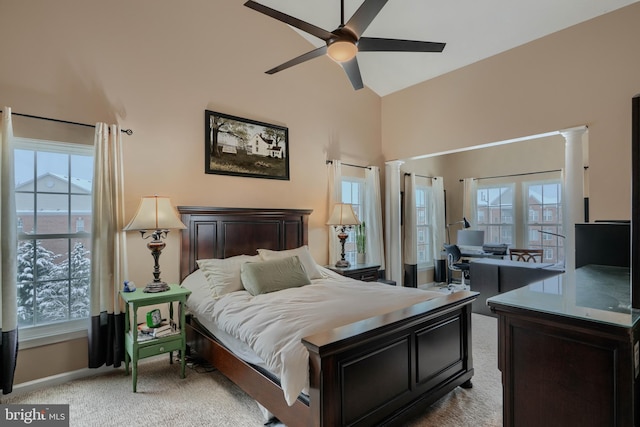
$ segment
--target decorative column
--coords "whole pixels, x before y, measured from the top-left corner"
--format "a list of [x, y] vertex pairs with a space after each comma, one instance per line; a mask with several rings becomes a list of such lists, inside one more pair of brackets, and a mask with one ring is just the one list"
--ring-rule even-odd
[[397, 160], [386, 162], [385, 171], [385, 254], [386, 278], [395, 281], [397, 286], [402, 286], [403, 282], [402, 248], [401, 229], [401, 177], [400, 166], [405, 162]]
[[565, 257], [565, 267], [567, 271], [571, 271], [575, 269], [575, 224], [584, 222], [584, 172], [583, 149], [583, 136], [587, 131], [586, 125], [559, 131], [565, 139], [565, 162], [563, 200], [563, 228], [566, 238], [564, 239]]

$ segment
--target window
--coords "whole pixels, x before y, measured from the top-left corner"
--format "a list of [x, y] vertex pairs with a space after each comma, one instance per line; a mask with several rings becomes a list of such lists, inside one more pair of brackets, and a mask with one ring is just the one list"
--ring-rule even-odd
[[506, 184], [508, 185], [488, 186], [482, 186], [477, 189], [477, 209], [476, 218], [477, 228], [485, 231], [485, 243], [501, 243], [514, 244], [514, 209], [513, 202], [514, 184]]
[[[357, 218], [362, 221], [364, 217], [364, 189], [365, 183], [364, 179], [352, 177], [342, 177], [342, 203], [350, 203]], [[357, 252], [355, 235], [355, 231], [352, 229], [348, 231], [349, 236], [345, 242], [345, 259], [352, 264], [357, 264]]]
[[434, 257], [432, 253], [431, 242], [430, 208], [431, 188], [424, 186], [416, 186], [416, 212], [417, 258], [418, 268], [424, 268], [432, 266]]
[[47, 334], [46, 330], [53, 330], [57, 333], [78, 329], [78, 322], [87, 319], [90, 313], [89, 288], [91, 269], [90, 251], [91, 237], [84, 227], [90, 228], [92, 215], [91, 208], [93, 165], [93, 146], [16, 138], [15, 165], [15, 183], [18, 237], [18, 279], [17, 283], [18, 305], [18, 324], [30, 337]]
[[[525, 227], [528, 237], [527, 248], [544, 248], [544, 261], [556, 263], [564, 261], [564, 239], [557, 235], [562, 235], [562, 208], [561, 185], [559, 180], [542, 182], [530, 182], [524, 184], [525, 203], [530, 214]], [[535, 211], [535, 216], [530, 213]]]

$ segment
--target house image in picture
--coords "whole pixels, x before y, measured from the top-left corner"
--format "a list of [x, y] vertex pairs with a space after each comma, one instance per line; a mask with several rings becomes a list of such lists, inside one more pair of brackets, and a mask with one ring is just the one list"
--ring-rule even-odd
[[281, 159], [286, 157], [286, 153], [284, 152], [284, 148], [279, 145], [279, 143], [271, 139], [267, 138], [262, 134], [258, 133], [252, 137], [249, 144], [247, 148], [247, 154], [252, 155], [259, 155], [264, 157], [268, 157], [277, 158]]

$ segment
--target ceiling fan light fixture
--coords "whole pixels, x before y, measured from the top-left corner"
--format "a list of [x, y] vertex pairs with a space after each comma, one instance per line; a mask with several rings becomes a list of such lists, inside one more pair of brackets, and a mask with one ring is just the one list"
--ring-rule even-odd
[[327, 49], [327, 53], [330, 58], [337, 62], [345, 62], [349, 61], [355, 57], [358, 51], [357, 46], [353, 42], [345, 40], [339, 40], [330, 44]]

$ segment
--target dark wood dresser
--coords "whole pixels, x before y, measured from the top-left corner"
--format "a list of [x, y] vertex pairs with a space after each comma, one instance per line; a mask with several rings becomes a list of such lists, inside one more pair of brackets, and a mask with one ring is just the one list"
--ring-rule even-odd
[[630, 308], [630, 272], [629, 268], [595, 265], [587, 266], [489, 298], [486, 303], [498, 317], [498, 366], [502, 373], [503, 389], [503, 425], [520, 427], [535, 426], [640, 426], [639, 383], [638, 379], [640, 350], [638, 342], [640, 312]]
[[487, 258], [470, 259], [470, 289], [481, 293], [473, 304], [473, 312], [488, 315], [493, 315], [486, 303], [487, 298], [522, 287], [528, 284], [561, 274], [563, 270], [550, 263], [539, 263]]

